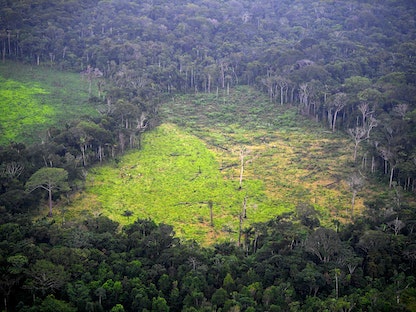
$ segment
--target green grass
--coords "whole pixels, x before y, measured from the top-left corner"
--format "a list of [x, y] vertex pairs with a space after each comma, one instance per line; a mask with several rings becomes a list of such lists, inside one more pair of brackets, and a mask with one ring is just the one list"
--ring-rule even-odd
[[[309, 203], [321, 212], [323, 224], [331, 224], [333, 219], [349, 219], [350, 212], [346, 212], [350, 206], [351, 193], [346, 181], [353, 170], [351, 166], [352, 148], [349, 138], [340, 133], [332, 133], [322, 125], [297, 114], [297, 108], [269, 102], [267, 97], [251, 88], [242, 86], [232, 90], [230, 94], [209, 95], [197, 94], [173, 99], [164, 105], [162, 111], [167, 120], [178, 123], [184, 130], [194, 134], [206, 143], [209, 148], [215, 152], [220, 162], [227, 163], [238, 162], [238, 152], [242, 145], [248, 150], [252, 159], [245, 171], [245, 178], [256, 178], [264, 183], [265, 193], [268, 199], [286, 207], [293, 207], [302, 202]], [[221, 171], [226, 178], [236, 178], [236, 168]], [[357, 214], [363, 209], [363, 200], [359, 197], [356, 206]], [[228, 115], [234, 116], [232, 122], [228, 122]], [[205, 105], [194, 105], [196, 101]], [[198, 120], [198, 122], [188, 122], [192, 119]], [[224, 118], [224, 112], [228, 112]]]
[[[264, 183], [258, 179], [251, 178], [244, 181], [243, 188], [239, 189], [239, 179], [225, 179], [220, 170], [220, 165], [214, 153], [208, 149], [202, 141], [171, 124], [165, 124], [144, 135], [142, 151], [133, 151], [123, 157], [121, 162], [116, 165], [109, 165], [97, 168], [89, 175], [87, 193], [72, 205], [72, 214], [79, 214], [81, 208], [102, 213], [123, 224], [139, 218], [150, 218], [159, 223], [172, 224], [178, 236], [184, 239], [194, 239], [205, 244], [209, 244], [218, 239], [236, 240], [240, 214], [244, 197], [247, 196], [248, 220], [265, 221], [274, 215], [280, 214], [291, 207], [271, 201], [265, 194]], [[210, 223], [209, 200], [213, 202], [214, 227]], [[133, 211], [133, 216], [128, 218], [123, 216], [125, 210]]]
[[97, 111], [88, 101], [88, 83], [81, 78], [80, 74], [62, 72], [43, 67], [34, 67], [11, 62], [0, 64], [0, 145], [13, 141], [29, 143], [39, 142], [40, 138], [48, 127], [61, 125], [73, 118], [85, 115], [97, 115]]
[[[138, 218], [153, 218], [156, 222], [171, 224], [179, 237], [186, 239], [194, 239], [206, 245], [218, 240], [237, 240], [240, 214], [244, 197], [247, 196], [248, 215], [242, 226], [247, 227], [251, 224], [268, 220], [285, 211], [293, 211], [298, 203], [307, 203], [314, 206], [321, 214], [322, 224], [331, 225], [333, 219], [348, 219], [351, 195], [346, 181], [352, 169], [348, 164], [351, 160], [352, 152], [348, 138], [330, 132], [319, 124], [299, 116], [295, 108], [281, 107], [268, 101], [262, 94], [247, 87], [239, 87], [229, 95], [202, 94], [178, 96], [162, 105], [161, 110], [164, 123], [156, 129], [144, 134], [142, 151], [132, 151], [122, 159], [120, 163], [97, 168], [89, 174], [87, 191], [74, 201], [68, 212], [73, 215], [101, 213], [123, 224], [132, 222]], [[241, 148], [245, 150], [245, 164], [242, 190], [239, 189], [240, 159]], [[210, 226], [209, 201], [214, 203], [214, 227]], [[363, 209], [362, 200], [357, 198], [356, 213]], [[127, 210], [132, 211], [134, 215], [128, 218], [122, 215]]]

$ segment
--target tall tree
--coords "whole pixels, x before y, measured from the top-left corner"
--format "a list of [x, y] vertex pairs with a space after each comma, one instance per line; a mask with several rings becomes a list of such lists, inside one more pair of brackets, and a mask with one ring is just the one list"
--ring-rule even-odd
[[340, 249], [341, 242], [337, 234], [334, 230], [325, 228], [319, 228], [310, 235], [306, 241], [305, 246], [306, 250], [310, 253], [315, 255], [322, 263], [327, 263], [335, 259]]
[[56, 265], [50, 261], [41, 259], [36, 261], [27, 272], [27, 277], [26, 283], [24, 287], [31, 290], [35, 293], [41, 293], [43, 296], [49, 293], [57, 290], [65, 284], [69, 278], [69, 272], [66, 272], [62, 265]]
[[370, 116], [370, 118], [367, 116], [363, 114], [363, 125], [348, 129], [348, 132], [354, 141], [354, 150], [353, 159], [354, 163], [356, 162], [358, 147], [360, 143], [364, 141], [369, 139], [370, 137], [371, 130], [377, 126], [378, 122], [374, 117]]
[[328, 120], [330, 123], [331, 128], [334, 133], [336, 129], [336, 127], [337, 117], [340, 111], [346, 106], [347, 102], [347, 94], [342, 92], [340, 92], [335, 94], [330, 102], [330, 106], [328, 109]]
[[59, 168], [54, 168], [44, 167], [35, 172], [29, 179], [26, 183], [26, 189], [29, 193], [39, 188], [48, 191], [49, 217], [52, 217], [52, 196], [53, 192], [58, 191], [69, 191], [69, 186], [67, 181], [68, 179], [68, 173], [65, 169]]

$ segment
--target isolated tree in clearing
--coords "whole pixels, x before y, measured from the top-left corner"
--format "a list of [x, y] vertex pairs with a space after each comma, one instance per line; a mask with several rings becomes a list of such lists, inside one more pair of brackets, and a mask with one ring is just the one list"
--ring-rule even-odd
[[55, 191], [69, 191], [69, 186], [67, 181], [68, 179], [68, 173], [65, 169], [59, 168], [54, 168], [44, 167], [35, 172], [26, 183], [26, 191], [31, 192], [39, 188], [46, 190], [48, 193], [49, 213], [48, 216], [52, 218], [52, 193]]

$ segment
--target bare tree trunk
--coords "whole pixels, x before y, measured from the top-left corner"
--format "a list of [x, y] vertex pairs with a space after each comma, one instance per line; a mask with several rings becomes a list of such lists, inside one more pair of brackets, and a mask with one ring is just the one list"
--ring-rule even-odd
[[102, 157], [103, 159], [102, 151], [102, 147], [100, 144], [98, 148], [99, 159], [100, 165], [102, 162]]
[[287, 104], [288, 100], [288, 89], [290, 88], [286, 87], [285, 90], [285, 101]]
[[242, 214], [243, 218], [247, 218], [247, 194], [244, 198], [243, 203], [243, 210]]
[[336, 299], [338, 299], [339, 295], [339, 288], [338, 275], [338, 271], [336, 268], [335, 273], [335, 283], [336, 283], [335, 287]]
[[221, 79], [222, 87], [224, 90], [225, 86], [225, 72], [224, 65], [221, 61], [220, 67], [221, 71]]
[[244, 170], [244, 149], [242, 148], [240, 152], [240, 172], [239, 185], [239, 189], [242, 189], [243, 174]]
[[269, 96], [269, 100], [272, 104], [273, 100], [273, 89], [272, 85], [269, 85], [268, 90]]
[[193, 79], [193, 73], [194, 75], [193, 71], [193, 67], [191, 68], [190, 77], [190, 88], [192, 89], [194, 87], [193, 82], [194, 82]]
[[255, 236], [253, 243], [253, 253], [256, 253], [257, 249], [257, 245], [259, 236], [257, 232], [256, 231]]
[[86, 164], [85, 151], [85, 146], [86, 145], [82, 144], [81, 143], [80, 148], [82, 155], [83, 165], [85, 168]]
[[364, 154], [362, 158], [362, 169], [366, 170], [367, 168], [367, 154]]
[[354, 148], [353, 162], [356, 163], [356, 162], [358, 147], [359, 142], [357, 141], [355, 141]]
[[11, 30], [7, 30], [8, 44], [8, 54], [10, 57], [11, 53]]
[[239, 230], [238, 243], [239, 248], [241, 245], [242, 230], [243, 218], [242, 214], [240, 214], [239, 217]]
[[121, 153], [124, 154], [125, 146], [125, 138], [123, 133], [121, 131], [119, 134], [119, 142]]
[[209, 200], [208, 202], [208, 206], [210, 210], [210, 224], [213, 228], [214, 224], [213, 209], [213, 204], [212, 200]]
[[372, 156], [371, 171], [371, 173], [374, 173], [375, 171], [375, 158], [376, 157]]
[[135, 136], [134, 132], [131, 132], [129, 136], [129, 145], [132, 150], [135, 146]]
[[355, 191], [354, 189], [352, 193], [351, 208], [351, 216], [352, 216], [354, 212], [355, 202], [356, 197], [357, 193], [356, 189]]
[[395, 170], [394, 166], [391, 166], [390, 171], [389, 187], [391, 188], [392, 187], [394, 172], [394, 168]]
[[333, 119], [332, 122], [332, 131], [335, 132], [336, 126], [336, 122], [338, 113], [337, 109], [334, 113]]
[[49, 212], [48, 216], [51, 217], [52, 217], [52, 190], [50, 187], [48, 190], [48, 194], [49, 208]]
[[332, 111], [329, 109], [328, 108], [327, 115], [327, 120], [330, 128], [332, 129], [333, 118]]
[[293, 103], [294, 101], [294, 97], [295, 87], [292, 87], [291, 90], [290, 98], [290, 102]]

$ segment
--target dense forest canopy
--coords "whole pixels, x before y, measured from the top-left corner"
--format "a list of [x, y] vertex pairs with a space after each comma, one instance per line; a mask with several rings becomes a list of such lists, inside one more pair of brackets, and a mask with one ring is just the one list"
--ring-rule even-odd
[[[414, 205], [403, 197], [413, 198], [416, 184], [416, 2], [406, 0], [352, 1], [182, 0], [104, 0], [33, 0], [0, 0], [0, 55], [3, 63], [15, 62], [79, 73], [89, 85], [90, 102], [96, 105], [99, 115], [85, 117], [51, 128], [38, 144], [27, 146], [19, 141], [0, 147], [0, 275], [0, 287], [5, 311], [339, 311], [416, 311], [416, 306]], [[159, 107], [165, 98], [182, 93], [228, 93], [241, 84], [265, 92], [275, 107], [295, 109], [299, 114], [322, 123], [332, 132], [342, 131], [354, 144], [351, 166], [357, 171], [348, 183], [354, 196], [362, 187], [364, 174], [379, 178], [390, 190], [365, 202], [368, 210], [351, 224], [334, 223], [333, 229], [321, 227], [318, 212], [308, 204], [297, 206], [298, 210], [240, 230], [240, 241], [217, 244], [207, 249], [177, 240], [171, 226], [141, 219], [121, 229], [118, 223], [101, 216], [59, 224], [50, 218], [31, 220], [27, 215], [47, 193], [52, 216], [52, 200], [80, 190], [90, 167], [108, 160], [114, 161], [129, 148], [140, 147], [140, 134], [160, 123]]]
[[[415, 24], [413, 12], [415, 4], [408, 1], [299, 1], [171, 1], [55, 1], [51, 3], [47, 1], [2, 1], [1, 44], [3, 58], [13, 58], [35, 63], [49, 63], [70, 70], [85, 70], [88, 65], [98, 68], [108, 77], [124, 76], [124, 83], [128, 84], [141, 79], [156, 84], [163, 90], [179, 90], [192, 87], [201, 91], [206, 90], [209, 76], [213, 87], [218, 85], [224, 87], [224, 83], [252, 83], [271, 74], [287, 76], [297, 83], [319, 78], [322, 83], [333, 84], [342, 82], [350, 76], [364, 76], [375, 80], [393, 72], [404, 72], [408, 83], [413, 81], [412, 56]], [[301, 60], [310, 60], [306, 64], [316, 66], [309, 70], [309, 77], [293, 77], [298, 75], [289, 72], [302, 66]]]

